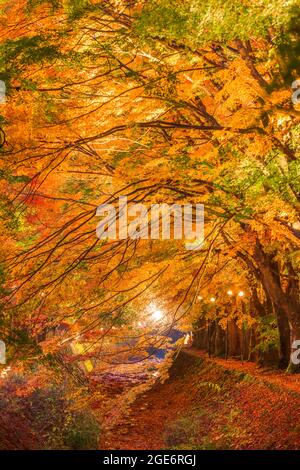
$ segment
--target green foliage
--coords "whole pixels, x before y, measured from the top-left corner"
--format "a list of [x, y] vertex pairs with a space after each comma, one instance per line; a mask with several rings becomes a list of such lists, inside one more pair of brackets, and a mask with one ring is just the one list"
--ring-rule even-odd
[[256, 2], [236, 0], [209, 0], [205, 2], [200, 2], [196, 0], [189, 0], [185, 2], [179, 2], [175, 0], [158, 0], [154, 2], [147, 2], [141, 14], [136, 23], [136, 30], [139, 35], [145, 38], [150, 37], [157, 37], [171, 41], [181, 41], [193, 48], [214, 41], [227, 42], [237, 38], [244, 40], [255, 37], [266, 37], [271, 27], [278, 31], [284, 29], [288, 31], [295, 23], [295, 19], [299, 11], [296, 0], [292, 1], [287, 5], [278, 0]]
[[299, 33], [300, 11], [299, 3], [298, 2], [294, 4], [292, 3], [289, 11], [289, 15], [287, 19], [287, 23], [284, 34], [281, 35], [277, 40], [277, 49], [282, 59], [283, 63], [283, 72], [284, 78], [288, 81], [291, 76], [297, 77], [299, 71], [300, 63], [300, 46]]
[[37, 35], [30, 37], [23, 37], [16, 39], [9, 39], [0, 45], [0, 79], [6, 83], [7, 93], [11, 92], [10, 91], [11, 80], [16, 77], [20, 80], [21, 84], [25, 89], [34, 90], [36, 86], [32, 80], [21, 78], [21, 72], [24, 66], [35, 64], [51, 63], [61, 55], [57, 46], [52, 43], [50, 37]]
[[[11, 292], [11, 290], [6, 287], [5, 284], [7, 280], [7, 271], [5, 266], [3, 262], [1, 262], [0, 265], [0, 293], [1, 297], [8, 296]], [[6, 320], [6, 319], [2, 313], [3, 307], [4, 307], [4, 303], [0, 303], [0, 329], [5, 330], [5, 328], [10, 326]]]
[[197, 417], [193, 416], [183, 416], [174, 421], [172, 421], [166, 424], [164, 434], [164, 438], [168, 449], [169, 448], [192, 448], [195, 444], [195, 440], [197, 436], [198, 424], [198, 420], [202, 417], [203, 413], [198, 411]]
[[7, 354], [7, 358], [8, 362], [11, 360], [26, 360], [31, 357], [38, 357], [43, 353], [38, 343], [36, 338], [33, 338], [29, 331], [24, 328], [12, 328], [10, 327], [8, 336], [6, 336]]
[[136, 27], [138, 33], [145, 36], [159, 36], [163, 37], [166, 36], [170, 38], [177, 39], [185, 37], [188, 31], [188, 19], [189, 15], [188, 8], [182, 4], [178, 4], [176, 0], [167, 1], [161, 0], [163, 1], [151, 2], [147, 2], [140, 17], [137, 22]]
[[258, 319], [258, 329], [259, 341], [257, 345], [252, 349], [261, 352], [268, 352], [271, 350], [279, 348], [279, 336], [277, 326], [276, 318], [272, 315], [268, 315]]
[[11, 184], [22, 183], [28, 183], [31, 179], [29, 176], [25, 175], [13, 175], [13, 173], [11, 171], [2, 169], [0, 171], [0, 179], [3, 179], [7, 181]]
[[63, 432], [63, 442], [69, 449], [74, 450], [80, 450], [97, 449], [98, 445], [99, 433], [99, 426], [97, 422], [94, 417], [90, 413], [82, 412], [77, 412], [71, 416], [66, 425]]
[[10, 231], [15, 232], [22, 230], [22, 226], [23, 218], [24, 218], [18, 211], [14, 210], [14, 209], [8, 197], [3, 195], [0, 199], [0, 218], [3, 222], [4, 223], [4, 227]]
[[199, 382], [201, 383], [197, 384], [197, 388], [202, 389], [202, 388], [211, 390], [218, 393], [221, 391], [221, 387], [216, 383], [210, 382]]
[[298, 125], [293, 126], [290, 131], [290, 136], [288, 144], [291, 149], [295, 151], [298, 156], [300, 156], [300, 124], [296, 124]]
[[[5, 441], [5, 437], [11, 433], [15, 436], [14, 424], [14, 414], [17, 411], [21, 418], [28, 421], [22, 422], [23, 430], [26, 425], [30, 427], [30, 431], [35, 435], [35, 442], [36, 448], [47, 450], [48, 449], [72, 450], [97, 449], [97, 445], [99, 437], [100, 429], [99, 425], [93, 414], [89, 411], [84, 409], [79, 411], [72, 411], [73, 399], [68, 397], [68, 388], [64, 385], [54, 385], [44, 388], [38, 388], [31, 391], [26, 389], [27, 383], [23, 375], [15, 375], [10, 380], [9, 387], [10, 393], [6, 393], [3, 389], [0, 392], [0, 409], [10, 410], [10, 419], [7, 421], [5, 429], [0, 429], [0, 450], [1, 448], [1, 441]], [[16, 439], [16, 445], [19, 444], [19, 440], [23, 441], [22, 448], [26, 447], [26, 439], [29, 437], [25, 434]], [[23, 390], [23, 393], [19, 394], [12, 393], [14, 390]]]
[[49, 38], [38, 35], [30, 37], [24, 37], [13, 40], [7, 40], [1, 47], [1, 63], [2, 67], [17, 60], [19, 65], [30, 65], [36, 63], [40, 63], [53, 60], [59, 57], [59, 52], [57, 47], [49, 42]]
[[68, 0], [67, 5], [67, 11], [69, 19], [70, 20], [77, 20], [84, 16], [87, 13], [93, 9], [93, 7], [89, 1], [90, 0]]
[[53, 11], [57, 10], [61, 4], [60, 0], [28, 0], [27, 5], [27, 12], [30, 13], [31, 13], [33, 9], [41, 5], [45, 5], [44, 4], [51, 6]]
[[74, 178], [69, 178], [65, 183], [62, 189], [63, 192], [67, 194], [76, 194], [81, 193], [82, 195], [82, 199], [83, 201], [90, 200], [90, 198], [94, 195], [95, 189], [92, 188], [90, 183], [88, 181], [76, 179]]

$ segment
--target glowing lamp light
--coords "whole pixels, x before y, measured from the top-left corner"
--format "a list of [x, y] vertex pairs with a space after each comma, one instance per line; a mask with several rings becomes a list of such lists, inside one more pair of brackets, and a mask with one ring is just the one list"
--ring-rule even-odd
[[210, 302], [214, 303], [216, 301], [215, 297], [211, 297], [210, 300]]
[[203, 297], [199, 295], [198, 298], [198, 300], [202, 300], [203, 298]]
[[242, 297], [246, 294], [242, 291], [240, 291], [238, 294], [239, 297]]
[[152, 318], [154, 321], [158, 321], [162, 319], [163, 315], [161, 311], [159, 310], [155, 310], [152, 314]]
[[232, 290], [228, 290], [227, 293], [228, 296], [232, 296], [233, 294]]

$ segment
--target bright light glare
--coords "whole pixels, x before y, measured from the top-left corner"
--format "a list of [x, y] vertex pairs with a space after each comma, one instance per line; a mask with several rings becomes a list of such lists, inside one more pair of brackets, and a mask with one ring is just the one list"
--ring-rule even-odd
[[211, 297], [210, 300], [210, 302], [214, 303], [216, 300], [214, 297]]
[[155, 310], [152, 314], [152, 318], [153, 320], [158, 321], [162, 319], [163, 315], [161, 311], [159, 310]]
[[233, 294], [232, 290], [228, 290], [227, 293], [229, 296], [232, 296]]
[[243, 291], [240, 291], [238, 294], [239, 297], [243, 297], [245, 295]]
[[202, 300], [203, 298], [200, 294], [198, 297], [198, 300]]

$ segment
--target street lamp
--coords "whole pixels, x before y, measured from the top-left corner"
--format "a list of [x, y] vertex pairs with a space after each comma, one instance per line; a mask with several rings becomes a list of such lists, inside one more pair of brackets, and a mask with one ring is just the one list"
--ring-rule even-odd
[[238, 294], [239, 297], [242, 297], [246, 294], [242, 291], [240, 291]]
[[228, 296], [232, 296], [233, 294], [232, 290], [228, 290], [227, 293]]
[[210, 302], [214, 303], [216, 300], [216, 298], [215, 297], [211, 297], [210, 300]]

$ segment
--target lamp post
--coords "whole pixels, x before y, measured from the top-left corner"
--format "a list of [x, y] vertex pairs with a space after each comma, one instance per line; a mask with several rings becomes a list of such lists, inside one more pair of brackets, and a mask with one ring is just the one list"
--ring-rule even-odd
[[[229, 359], [228, 358], [228, 320], [229, 310], [226, 317], [226, 333], [225, 350], [225, 360]], [[233, 295], [233, 291], [229, 289], [227, 292], [227, 295], [231, 298]], [[231, 300], [229, 300], [228, 303], [228, 307], [232, 304]]]
[[[238, 299], [243, 299], [246, 295], [243, 290], [237, 291], [239, 292], [229, 289], [227, 291], [228, 300], [225, 305], [226, 305], [226, 327], [225, 350], [225, 359], [228, 360], [229, 346], [229, 320], [228, 318], [230, 313], [230, 309], [236, 304]], [[211, 356], [211, 320], [207, 320], [207, 349], [209, 357]], [[244, 327], [243, 325], [242, 334], [241, 357], [242, 362], [243, 360], [244, 344], [245, 340], [244, 335]], [[208, 301], [212, 304], [216, 303], [217, 299], [217, 296], [211, 296]], [[203, 300], [202, 296], [199, 295], [197, 298], [199, 300]]]
[[[236, 302], [236, 298], [241, 298], [241, 299], [245, 296], [245, 292], [241, 290], [237, 293], [236, 297], [235, 298], [234, 293], [230, 288], [227, 292], [227, 294], [229, 298], [228, 304], [228, 308], [230, 308], [230, 305], [231, 307], [233, 303], [231, 299], [234, 297]], [[225, 358], [227, 361], [228, 355], [228, 318], [229, 312], [228, 312], [226, 320], [226, 337], [225, 354]], [[244, 329], [242, 329], [242, 339], [241, 356], [242, 361], [243, 359], [244, 339]]]

